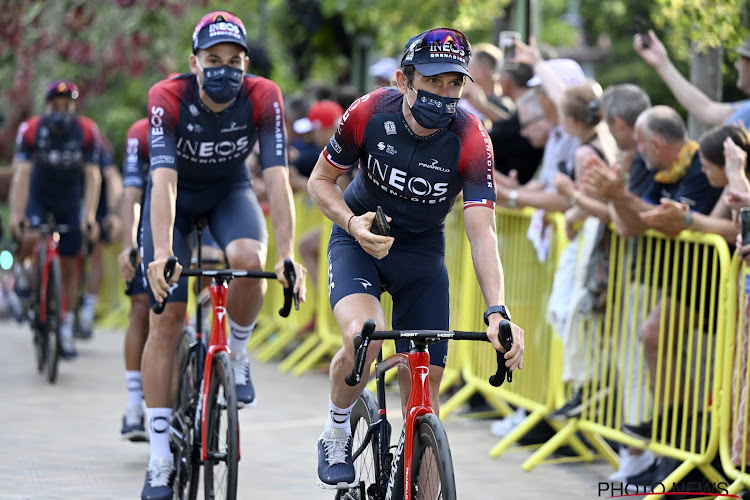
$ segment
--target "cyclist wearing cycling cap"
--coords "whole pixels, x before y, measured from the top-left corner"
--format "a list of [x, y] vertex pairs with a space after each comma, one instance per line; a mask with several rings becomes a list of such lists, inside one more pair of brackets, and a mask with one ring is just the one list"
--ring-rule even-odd
[[[176, 348], [186, 312], [187, 279], [180, 277], [180, 264], [169, 284], [163, 276], [166, 259], [174, 254], [182, 264], [189, 262], [192, 226], [200, 216], [207, 216], [211, 232], [233, 268], [260, 270], [265, 268], [267, 252], [267, 232], [263, 213], [253, 192], [245, 160], [257, 141], [259, 145], [259, 159], [267, 186], [277, 251], [275, 271], [281, 283], [288, 284], [282, 273], [284, 258], [294, 258], [294, 210], [288, 174], [283, 104], [280, 88], [272, 81], [245, 73], [249, 60], [244, 26], [240, 19], [227, 11], [216, 11], [203, 16], [193, 32], [193, 53], [189, 57], [190, 73], [159, 82], [150, 89], [148, 98], [150, 183], [144, 204], [142, 254], [153, 300], [169, 299], [162, 315], [152, 314], [141, 366], [150, 441], [150, 458], [142, 493], [142, 499], [172, 499], [174, 471], [169, 443], [169, 425], [173, 401], [170, 387], [175, 368]], [[227, 307], [231, 333], [229, 343], [232, 355], [239, 403], [251, 404], [255, 399], [246, 352], [246, 344], [261, 306], [267, 285], [265, 280], [235, 280], [230, 283]], [[297, 280], [295, 289], [304, 301], [306, 269], [295, 262]]]
[[[511, 318], [504, 304], [503, 274], [497, 248], [494, 207], [495, 202], [493, 149], [485, 129], [476, 117], [457, 106], [467, 78], [471, 47], [463, 33], [449, 28], [436, 28], [412, 37], [406, 44], [399, 69], [395, 73], [397, 88], [381, 88], [353, 102], [319, 159], [309, 181], [309, 193], [322, 212], [335, 223], [329, 242], [329, 295], [334, 314], [343, 334], [343, 346], [331, 362], [329, 414], [318, 443], [318, 484], [324, 488], [346, 488], [355, 481], [350, 438], [349, 415], [368, 378], [356, 387], [350, 387], [343, 381], [354, 365], [353, 336], [360, 331], [366, 318], [374, 319], [378, 330], [384, 330], [384, 314], [379, 300], [382, 288], [393, 296], [393, 329], [449, 329], [448, 276], [445, 263], [445, 220], [459, 192], [463, 191], [464, 220], [479, 283], [487, 306], [488, 335], [496, 349], [502, 349], [498, 337], [500, 320]], [[430, 345], [430, 393], [437, 394], [447, 355], [447, 342]], [[514, 346], [506, 356], [510, 369], [521, 368], [523, 353], [523, 330], [513, 325]], [[390, 237], [371, 233], [376, 207], [381, 205], [391, 224]], [[358, 163], [361, 171], [343, 194], [337, 187], [336, 180]], [[407, 399], [409, 381], [399, 372], [403, 403]], [[368, 351], [366, 367], [375, 359], [380, 343]], [[408, 351], [407, 343], [397, 343], [399, 352]]]
[[[34, 243], [41, 235], [32, 228], [46, 222], [45, 217], [49, 212], [53, 215], [56, 224], [69, 226], [69, 231], [61, 234], [59, 247], [63, 290], [66, 297], [61, 333], [61, 354], [64, 359], [74, 358], [77, 354], [73, 337], [74, 307], [76, 303], [79, 275], [76, 264], [76, 258], [81, 249], [83, 233], [90, 238], [98, 237], [95, 216], [101, 181], [97, 148], [98, 129], [94, 122], [76, 114], [75, 102], [79, 95], [78, 87], [69, 81], [57, 80], [49, 84], [45, 97], [44, 112], [27, 120], [19, 130], [18, 149], [14, 160], [16, 164], [12, 181], [10, 227], [15, 237], [22, 237], [21, 225], [32, 230], [23, 232], [23, 238], [17, 261], [21, 262], [30, 255]], [[17, 289], [19, 297], [30, 294], [28, 290]]]

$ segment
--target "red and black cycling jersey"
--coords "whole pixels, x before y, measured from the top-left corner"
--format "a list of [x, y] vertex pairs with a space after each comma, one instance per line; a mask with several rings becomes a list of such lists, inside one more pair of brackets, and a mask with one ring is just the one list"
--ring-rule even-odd
[[359, 163], [360, 172], [345, 192], [345, 202], [356, 215], [374, 211], [379, 204], [393, 220], [391, 227], [394, 232], [417, 233], [431, 231], [442, 231], [445, 218], [451, 210], [456, 197], [463, 189], [464, 207], [485, 206], [494, 209], [496, 197], [493, 178], [494, 162], [492, 146], [485, 128], [476, 117], [459, 107], [449, 126], [425, 137], [418, 136], [409, 129], [402, 112], [403, 97], [396, 89], [382, 88], [364, 96], [353, 103], [343, 116], [340, 126], [324, 150], [324, 155], [332, 166], [346, 170]]
[[125, 152], [123, 160], [123, 187], [135, 187], [144, 191], [147, 183], [149, 165], [148, 132], [148, 119], [142, 118], [132, 124], [127, 133], [125, 143]]
[[207, 108], [200, 99], [198, 85], [195, 75], [186, 74], [159, 82], [150, 89], [148, 100], [149, 120], [148, 140], [151, 171], [162, 167], [178, 170], [178, 188], [193, 191], [201, 191], [206, 185], [238, 181], [249, 181], [249, 174], [244, 162], [255, 144], [259, 141], [260, 163], [263, 169], [275, 166], [287, 166], [287, 158], [282, 96], [279, 87], [273, 82], [260, 76], [246, 75], [238, 96], [227, 109], [217, 114]]
[[81, 198], [83, 185], [83, 169], [86, 164], [98, 164], [99, 160], [95, 137], [99, 133], [94, 121], [76, 115], [62, 134], [55, 134], [51, 130], [47, 115], [38, 115], [28, 120], [19, 127], [17, 159], [23, 161], [31, 161], [33, 165], [30, 183], [31, 192], [57, 199], [73, 200]]

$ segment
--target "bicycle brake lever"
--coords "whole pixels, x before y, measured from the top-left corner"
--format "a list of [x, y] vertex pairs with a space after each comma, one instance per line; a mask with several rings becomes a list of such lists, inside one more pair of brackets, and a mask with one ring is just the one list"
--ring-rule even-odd
[[289, 287], [284, 288], [284, 296], [285, 298], [283, 307], [279, 311], [279, 315], [283, 317], [288, 317], [291, 309], [292, 299], [294, 302], [295, 310], [299, 310], [299, 294], [292, 292], [296, 283], [296, 273], [292, 260], [288, 258], [284, 260], [284, 275], [287, 280]]
[[507, 353], [512, 347], [513, 343], [511, 326], [509, 320], [502, 320], [499, 326], [499, 338], [505, 350], [504, 353], [497, 351], [497, 372], [490, 377], [489, 381], [492, 386], [497, 387], [501, 386], [506, 379], [509, 383], [512, 382], [512, 372], [509, 368], [505, 366], [505, 361], [504, 354]]
[[372, 333], [375, 331], [375, 323], [372, 319], [367, 319], [364, 324], [361, 333], [356, 334], [353, 340], [353, 344], [355, 349], [355, 360], [352, 372], [345, 377], [345, 381], [348, 385], [353, 387], [360, 383], [363, 373], [367, 350], [369, 346]]
[[[177, 263], [177, 258], [174, 256], [169, 256], [167, 260], [165, 265], [164, 272], [164, 278], [168, 283], [174, 273], [175, 267]], [[152, 307], [153, 312], [157, 314], [161, 314], [165, 307], [168, 297], [163, 301], [157, 301]]]

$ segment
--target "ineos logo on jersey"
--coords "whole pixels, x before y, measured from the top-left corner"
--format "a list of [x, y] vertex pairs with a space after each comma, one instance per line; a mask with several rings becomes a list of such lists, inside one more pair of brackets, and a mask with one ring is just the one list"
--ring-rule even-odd
[[433, 184], [425, 178], [417, 176], [410, 176], [404, 171], [381, 162], [370, 154], [368, 154], [367, 169], [368, 176], [375, 184], [391, 194], [405, 198], [411, 201], [434, 204], [446, 200], [448, 182], [438, 182]]
[[165, 147], [165, 142], [163, 124], [164, 109], [159, 106], [152, 106], [150, 119], [151, 129], [151, 142], [150, 147], [154, 149]]
[[178, 154], [186, 158], [194, 160], [209, 158], [214, 158], [218, 161], [226, 161], [229, 157], [236, 158], [249, 151], [249, 141], [247, 137], [243, 136], [234, 141], [227, 140], [218, 142], [210, 141], [205, 142], [189, 140], [182, 137], [178, 139], [177, 144]]

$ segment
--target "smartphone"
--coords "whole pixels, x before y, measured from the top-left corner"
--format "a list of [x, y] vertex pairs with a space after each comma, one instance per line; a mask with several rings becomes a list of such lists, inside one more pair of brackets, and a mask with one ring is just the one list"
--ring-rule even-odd
[[381, 206], [378, 206], [376, 212], [374, 220], [370, 230], [374, 234], [385, 236], [389, 236], [390, 227], [385, 215]]
[[520, 33], [513, 31], [502, 31], [499, 36], [499, 47], [503, 53], [503, 60], [506, 62], [511, 62], [516, 56], [516, 50], [515, 41], [521, 39]]
[[557, 163], [557, 169], [560, 173], [568, 175], [567, 162], [564, 160], [562, 160]]
[[750, 207], [743, 207], [740, 211], [740, 219], [742, 240], [742, 244], [746, 245], [750, 243]]
[[649, 29], [649, 25], [645, 18], [641, 16], [636, 16], [635, 21], [635, 25], [636, 31], [640, 36], [642, 44], [644, 48], [650, 48], [650, 38], [648, 33]]

